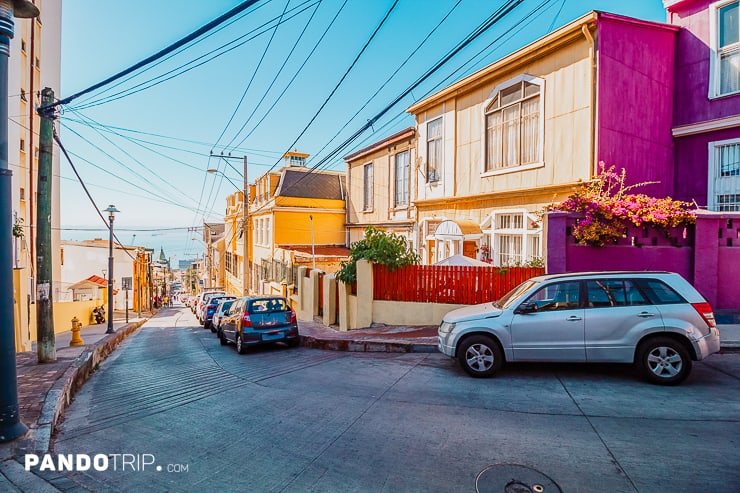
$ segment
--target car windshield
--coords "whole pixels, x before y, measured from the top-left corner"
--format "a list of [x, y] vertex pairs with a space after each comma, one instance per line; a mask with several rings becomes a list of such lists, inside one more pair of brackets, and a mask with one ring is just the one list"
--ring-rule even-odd
[[220, 311], [225, 314], [234, 302], [236, 300], [229, 300], [227, 301], [223, 301], [221, 304], [221, 306]]
[[508, 308], [512, 304], [521, 296], [521, 294], [527, 291], [534, 286], [538, 284], [538, 282], [530, 279], [524, 282], [513, 289], [506, 294], [498, 300], [493, 302], [495, 306], [499, 308], [504, 309]]

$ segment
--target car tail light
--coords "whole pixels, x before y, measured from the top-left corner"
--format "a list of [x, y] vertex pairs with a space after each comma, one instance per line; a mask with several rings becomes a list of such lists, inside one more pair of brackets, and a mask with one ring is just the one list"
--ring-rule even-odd
[[297, 319], [296, 312], [292, 310], [291, 309], [290, 316], [290, 323], [297, 323]]
[[245, 312], [243, 315], [242, 320], [242, 327], [252, 327], [252, 323], [248, 313]]
[[709, 303], [703, 302], [705, 303], [693, 303], [692, 305], [709, 327], [716, 327], [716, 323], [712, 308]]

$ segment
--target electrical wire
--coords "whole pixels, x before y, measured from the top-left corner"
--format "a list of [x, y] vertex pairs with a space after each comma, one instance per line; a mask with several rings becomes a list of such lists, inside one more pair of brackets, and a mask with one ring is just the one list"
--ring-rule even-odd
[[[180, 76], [194, 69], [202, 66], [221, 56], [234, 50], [253, 40], [269, 31], [271, 27], [267, 27], [243, 41], [234, 45], [227, 49], [223, 49], [227, 46], [254, 33], [256, 29], [246, 34], [241, 36], [235, 40], [208, 53], [205, 55], [216, 53], [208, 59], [200, 56], [165, 73], [149, 80], [138, 84], [128, 89], [86, 104], [77, 106], [76, 109], [86, 109], [104, 104], [124, 98], [151, 88]], [[282, 22], [287, 22], [312, 7], [314, 3], [301, 8], [297, 7], [291, 10], [291, 15], [285, 18]], [[276, 19], [273, 19], [259, 27], [267, 26]], [[311, 0], [305, 0], [307, 1], [300, 5], [304, 5]], [[220, 50], [224, 50], [219, 53], [217, 53]]]
[[65, 105], [77, 98], [91, 92], [115, 81], [163, 57], [197, 38], [250, 7], [260, 0], [246, 0], [239, 5], [193, 32], [151, 56], [116, 74], [79, 92], [55, 102], [45, 107], [39, 108], [40, 113], [49, 111], [53, 108], [60, 105]]
[[[232, 150], [234, 150], [243, 144], [253, 133], [271, 112], [292, 85], [302, 70], [319, 46], [347, 4], [348, 0], [344, 0], [343, 4], [339, 8], [333, 18], [306, 57], [303, 62], [298, 68], [288, 83], [269, 108], [265, 112], [261, 118], [246, 135], [240, 141]], [[281, 157], [284, 153], [280, 153]], [[239, 133], [243, 130], [242, 128]]]

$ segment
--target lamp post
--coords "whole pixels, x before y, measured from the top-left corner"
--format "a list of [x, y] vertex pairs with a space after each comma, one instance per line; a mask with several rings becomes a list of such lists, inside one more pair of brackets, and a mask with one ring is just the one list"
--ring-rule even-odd
[[[242, 213], [243, 249], [243, 264], [242, 268], [243, 272], [243, 296], [248, 296], [251, 283], [251, 273], [248, 262], [248, 253], [249, 231], [248, 224], [249, 210], [248, 212], [249, 202], [248, 178], [247, 165], [248, 161], [246, 155], [240, 158], [221, 154], [217, 156], [223, 159], [242, 159], [243, 163], [243, 186], [242, 209]], [[218, 170], [213, 168], [206, 170], [210, 173], [219, 173], [231, 183], [235, 188], [239, 188], [225, 175]]]
[[8, 442], [25, 435], [28, 428], [20, 421], [15, 350], [15, 322], [14, 317], [15, 303], [13, 286], [12, 211], [12, 173], [8, 165], [8, 61], [10, 54], [10, 42], [14, 33], [13, 17], [32, 18], [39, 15], [39, 10], [32, 2], [25, 0], [0, 0], [0, 208], [0, 284], [0, 442]]
[[108, 288], [108, 311], [109, 309], [106, 334], [110, 334], [114, 333], [113, 322], [113, 226], [115, 214], [116, 212], [120, 212], [115, 206], [111, 204], [103, 211], [109, 213], [108, 217], [109, 221], [109, 247], [108, 270], [108, 280], [107, 284]]

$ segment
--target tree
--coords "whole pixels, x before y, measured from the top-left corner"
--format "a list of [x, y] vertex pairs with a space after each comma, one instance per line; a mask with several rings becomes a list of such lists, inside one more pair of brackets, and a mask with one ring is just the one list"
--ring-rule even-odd
[[419, 256], [411, 250], [406, 240], [403, 236], [378, 230], [369, 225], [365, 231], [365, 238], [352, 244], [350, 251], [350, 260], [341, 262], [340, 269], [336, 274], [336, 279], [346, 284], [350, 284], [356, 282], [356, 265], [358, 260], [365, 259], [373, 263], [389, 266], [393, 270], [401, 266], [418, 264], [420, 260]]

